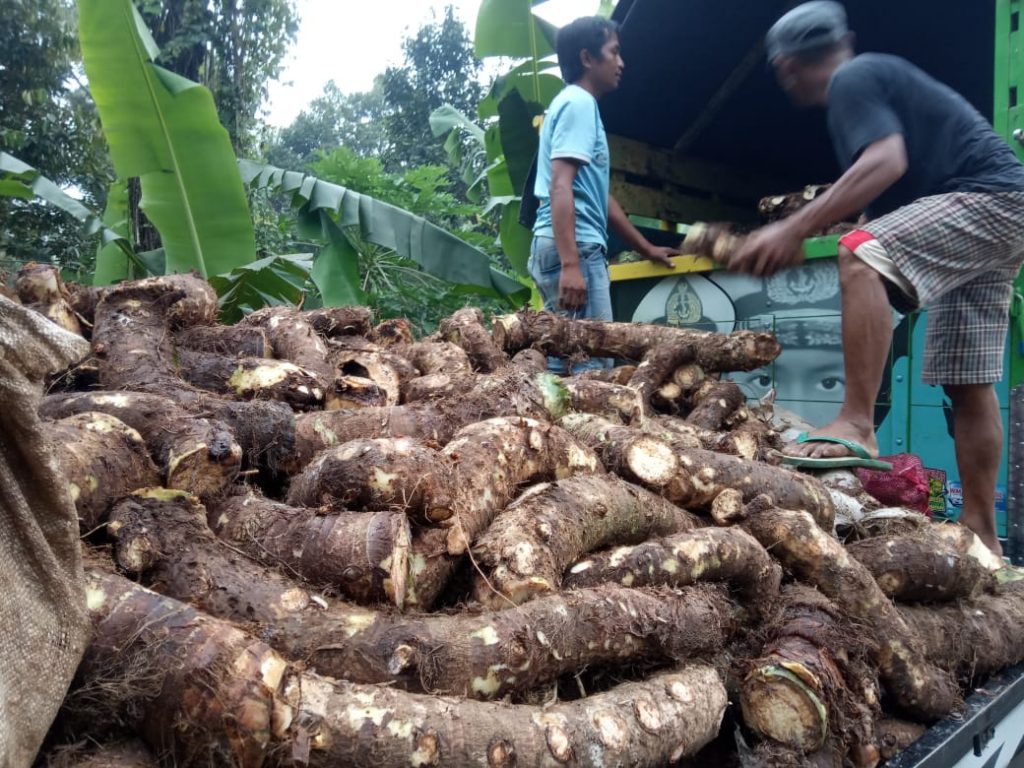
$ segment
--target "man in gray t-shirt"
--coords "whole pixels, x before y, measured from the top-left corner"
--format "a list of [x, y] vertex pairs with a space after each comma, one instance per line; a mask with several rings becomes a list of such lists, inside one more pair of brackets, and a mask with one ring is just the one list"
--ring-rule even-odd
[[994, 498], [1002, 445], [1002, 421], [993, 383], [1001, 379], [1012, 284], [1024, 260], [1024, 228], [1019, 221], [1024, 205], [1024, 166], [980, 114], [958, 94], [900, 57], [877, 54], [854, 55], [843, 6], [829, 0], [817, 0], [795, 7], [771, 28], [765, 43], [781, 87], [798, 106], [826, 106], [829, 131], [844, 173], [828, 192], [791, 217], [756, 231], [729, 260], [729, 268], [763, 276], [803, 262], [803, 239], [851, 215], [865, 213], [861, 227], [840, 240], [839, 257], [846, 384], [844, 402], [837, 419], [786, 447], [786, 462], [805, 468], [868, 465], [879, 454], [872, 415], [892, 339], [890, 304], [902, 311], [929, 309], [923, 382], [942, 386], [953, 404], [955, 448], [965, 497], [960, 521], [976, 532], [993, 551], [1001, 552], [995, 529]]

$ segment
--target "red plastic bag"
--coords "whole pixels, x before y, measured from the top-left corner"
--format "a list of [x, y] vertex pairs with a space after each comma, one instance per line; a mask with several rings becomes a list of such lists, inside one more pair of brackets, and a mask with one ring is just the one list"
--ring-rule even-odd
[[885, 505], [905, 507], [930, 516], [929, 503], [930, 489], [928, 476], [921, 460], [917, 455], [904, 453], [880, 458], [892, 464], [894, 468], [890, 471], [862, 468], [857, 468], [857, 474], [866, 492]]

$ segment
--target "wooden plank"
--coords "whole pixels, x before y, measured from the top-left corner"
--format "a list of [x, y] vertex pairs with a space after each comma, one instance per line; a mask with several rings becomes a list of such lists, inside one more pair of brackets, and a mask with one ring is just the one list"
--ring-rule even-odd
[[763, 196], [801, 188], [805, 185], [794, 178], [776, 178], [744, 169], [692, 158], [677, 157], [670, 150], [653, 147], [636, 140], [610, 135], [608, 139], [613, 170], [649, 179], [653, 185], [669, 182], [683, 187], [715, 193], [735, 203], [749, 203], [754, 205]]
[[709, 258], [689, 255], [683, 255], [671, 258], [675, 265], [675, 269], [670, 269], [646, 260], [642, 261], [617, 264], [613, 263], [609, 265], [610, 281], [615, 282], [639, 279], [666, 277], [678, 274], [713, 271], [716, 267], [715, 263]]
[[758, 218], [755, 206], [747, 208], [731, 205], [715, 200], [690, 195], [671, 185], [655, 188], [632, 183], [626, 180], [623, 175], [613, 172], [611, 182], [611, 193], [629, 214], [643, 216], [675, 223], [692, 223], [698, 221], [727, 221], [741, 223], [757, 223]]

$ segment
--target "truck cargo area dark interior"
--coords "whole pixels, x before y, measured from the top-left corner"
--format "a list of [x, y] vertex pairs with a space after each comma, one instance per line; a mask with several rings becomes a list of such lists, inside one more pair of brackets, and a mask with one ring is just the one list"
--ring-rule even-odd
[[[762, 42], [765, 32], [790, 4], [747, 0], [621, 0], [613, 17], [622, 25], [621, 42], [626, 68], [620, 89], [602, 101], [602, 111], [608, 133], [677, 151], [679, 155], [743, 168], [779, 181], [775, 188], [751, 190], [760, 196], [834, 179], [838, 172], [821, 111], [795, 109], [778, 87], [763, 54]], [[990, 120], [993, 112], [994, 0], [936, 3], [929, 0], [849, 0], [845, 3], [858, 50], [885, 52], [902, 55], [961, 93]]]

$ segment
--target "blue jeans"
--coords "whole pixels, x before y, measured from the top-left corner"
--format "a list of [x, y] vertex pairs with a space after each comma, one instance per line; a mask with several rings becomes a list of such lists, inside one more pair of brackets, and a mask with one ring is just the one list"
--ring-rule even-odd
[[[528, 270], [542, 297], [545, 310], [578, 319], [612, 320], [612, 309], [610, 291], [610, 281], [605, 246], [594, 243], [577, 243], [582, 274], [587, 287], [587, 303], [584, 309], [571, 312], [562, 309], [559, 305], [559, 281], [561, 273], [561, 264], [554, 239], [536, 235], [532, 242]], [[586, 370], [611, 367], [614, 361], [609, 358], [593, 358], [572, 365], [572, 374]], [[548, 357], [548, 367], [552, 372], [562, 374], [566, 373], [566, 361], [562, 358]]]

